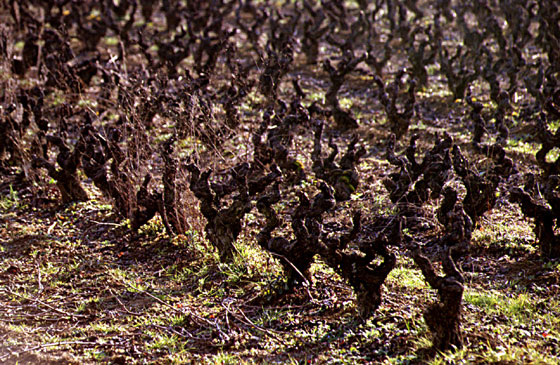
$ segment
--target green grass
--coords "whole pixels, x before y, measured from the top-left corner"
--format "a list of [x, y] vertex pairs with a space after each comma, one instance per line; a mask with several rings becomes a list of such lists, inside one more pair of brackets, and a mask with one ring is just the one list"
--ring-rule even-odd
[[551, 163], [555, 162], [560, 156], [560, 149], [556, 147], [549, 151], [545, 157], [546, 162]]
[[339, 97], [339, 102], [340, 106], [344, 109], [351, 109], [354, 104], [354, 102], [351, 98], [345, 97], [341, 97], [340, 99]]
[[13, 189], [13, 187], [10, 183], [9, 189], [9, 193], [1, 198], [0, 201], [0, 209], [5, 210], [17, 209], [19, 207], [20, 203], [20, 199], [19, 199], [17, 191]]
[[393, 269], [387, 278], [387, 282], [395, 285], [400, 286], [411, 289], [423, 289], [428, 287], [428, 285], [425, 281], [423, 276], [419, 269], [408, 268], [404, 267], [398, 267]]
[[105, 37], [104, 41], [106, 46], [117, 46], [119, 44], [119, 40], [118, 37]]
[[219, 353], [211, 357], [207, 363], [211, 364], [234, 365], [239, 364], [240, 360], [237, 356], [222, 352], [219, 352]]
[[534, 155], [540, 148], [539, 144], [528, 142], [518, 138], [510, 138], [507, 140], [506, 149], [505, 147], [506, 152], [513, 152], [528, 155]]
[[448, 351], [439, 355], [431, 361], [426, 362], [433, 365], [454, 364], [486, 363], [508, 364], [558, 364], [558, 358], [551, 358], [535, 347], [529, 346], [522, 349], [512, 346], [498, 346], [494, 347], [488, 344], [481, 343], [476, 346], [478, 352], [473, 352], [466, 348]]
[[531, 226], [528, 221], [518, 221], [513, 224], [512, 220], [513, 218], [508, 215], [513, 212], [506, 212], [503, 216], [506, 220], [502, 222], [489, 222], [492, 224], [483, 224], [477, 229], [473, 230], [472, 237], [472, 244], [477, 247], [489, 248], [495, 246], [500, 247], [500, 250], [514, 252], [525, 252], [530, 253], [535, 252], [536, 248], [532, 244], [534, 237]]
[[177, 335], [171, 335], [158, 332], [148, 332], [147, 334], [151, 339], [147, 345], [147, 349], [152, 350], [164, 350], [171, 353], [183, 351], [184, 345]]
[[512, 297], [509, 297], [495, 290], [481, 291], [476, 291], [469, 289], [467, 289], [464, 294], [464, 301], [482, 309], [487, 313], [491, 313], [502, 314], [510, 320], [525, 321], [535, 319], [535, 310], [533, 302], [527, 294], [523, 293], [516, 294]]

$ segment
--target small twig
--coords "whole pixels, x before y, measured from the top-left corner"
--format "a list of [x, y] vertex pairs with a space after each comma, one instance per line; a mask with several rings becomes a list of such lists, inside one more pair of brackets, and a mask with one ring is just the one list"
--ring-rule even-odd
[[138, 316], [142, 316], [144, 314], [130, 311], [121, 301], [113, 291], [114, 290], [109, 290], [109, 291], [117, 301], [120, 304], [127, 314]]
[[56, 322], [60, 322], [60, 317], [54, 317], [50, 318], [50, 317], [46, 318], [44, 314], [16, 314], [11, 317], [6, 318], [0, 317], [0, 321], [13, 324], [17, 322], [29, 321], [30, 319], [32, 320], [51, 321]]
[[244, 320], [240, 318], [234, 313], [226, 306], [222, 303], [222, 305], [227, 312], [228, 313], [229, 313], [235, 318], [246, 325], [247, 325], [267, 334], [268, 334], [284, 344], [285, 344], [285, 341], [274, 332], [271, 330], [261, 327], [257, 325], [249, 319], [241, 309], [237, 308], [237, 309], [241, 314], [243, 316]]
[[43, 318], [39, 315], [20, 315], [18, 316], [22, 318], [9, 318], [11, 319], [0, 318], [0, 322], [2, 322], [14, 325], [20, 323], [24, 322], [29, 321], [30, 317], [32, 319], [39, 319], [44, 322], [60, 322], [60, 318]]
[[221, 305], [226, 309], [226, 313], [225, 316], [226, 322], [228, 329], [232, 329], [231, 328], [228, 315], [229, 313], [229, 308], [231, 304], [231, 301], [229, 302], [227, 308], [224, 304], [224, 301], [222, 301]]
[[49, 226], [47, 230], [47, 233], [49, 236], [57, 224], [57, 221], [56, 221], [51, 225]]
[[[296, 310], [305, 308], [309, 306], [309, 304], [297, 305], [276, 306], [269, 306], [265, 307], [261, 305], [257, 305], [245, 304], [244, 306], [249, 308], [260, 309], [275, 310], [279, 309], [288, 310]], [[252, 301], [251, 300], [250, 298], [247, 302], [248, 302]]]
[[40, 294], [44, 289], [44, 288], [41, 282], [41, 272], [40, 267], [38, 262], [36, 262], [37, 273], [38, 279], [37, 277], [39, 292]]
[[63, 341], [61, 342], [49, 343], [43, 344], [28, 348], [26, 348], [20, 351], [8, 353], [8, 354], [0, 356], [0, 361], [3, 361], [13, 356], [18, 356], [24, 353], [35, 351], [50, 347], [68, 345], [81, 345], [86, 346], [90, 345], [91, 346], [96, 345], [94, 346], [99, 346], [100, 344], [96, 342], [74, 341]]
[[38, 303], [60, 314], [71, 317], [87, 318], [89, 316], [85, 315], [82, 315], [69, 313], [52, 306], [38, 299], [34, 298], [27, 298], [17, 293], [10, 290], [4, 289], [6, 292], [12, 295], [18, 296], [18, 297]]
[[118, 227], [118, 226], [122, 226], [124, 224], [120, 223], [104, 222], [100, 222], [92, 220], [89, 221], [92, 222], [98, 225], [106, 225]]

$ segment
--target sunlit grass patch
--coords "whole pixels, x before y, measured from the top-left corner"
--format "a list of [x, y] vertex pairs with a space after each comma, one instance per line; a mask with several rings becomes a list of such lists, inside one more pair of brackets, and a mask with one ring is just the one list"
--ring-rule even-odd
[[556, 364], [560, 361], [560, 357], [551, 357], [543, 353], [540, 349], [532, 347], [524, 348], [520, 348], [512, 346], [500, 347], [494, 349], [490, 349], [479, 356], [482, 360], [494, 363], [509, 363]]
[[87, 330], [105, 334], [126, 332], [127, 328], [121, 323], [113, 321], [106, 322], [97, 321], [87, 326]]
[[560, 149], [556, 147], [554, 147], [549, 151], [545, 157], [546, 162], [550, 163], [554, 163], [560, 156]]
[[313, 102], [317, 102], [324, 103], [325, 94], [324, 91], [316, 90], [315, 91], [309, 92], [307, 95], [307, 99], [311, 100]]
[[209, 361], [204, 363], [209, 364], [213, 364], [232, 365], [236, 365], [242, 363], [247, 363], [243, 361], [239, 358], [239, 357], [233, 354], [229, 354], [225, 352], [219, 352], [218, 354], [214, 355], [210, 358], [207, 360]]
[[514, 294], [516, 295], [509, 297], [499, 292], [493, 290], [483, 291], [476, 291], [472, 289], [467, 289], [463, 296], [464, 301], [482, 309], [487, 313], [495, 313], [502, 314], [511, 320], [513, 319], [518, 320], [529, 321], [537, 316], [533, 300], [525, 293]]
[[505, 252], [510, 251], [523, 251], [529, 253], [534, 252], [536, 249], [532, 244], [534, 237], [531, 226], [528, 222], [517, 222], [514, 224], [509, 224], [508, 221], [502, 222], [497, 222], [493, 221], [488, 224], [482, 224], [477, 229], [473, 230], [471, 243], [475, 246], [484, 247], [488, 248], [493, 245], [499, 245]]
[[115, 46], [119, 44], [119, 39], [116, 37], [105, 37], [104, 41], [107, 46]]
[[138, 233], [142, 235], [145, 235], [151, 237], [157, 236], [164, 233], [165, 229], [162, 221], [158, 214], [157, 215], [141, 227], [138, 229]]
[[145, 347], [149, 350], [162, 350], [171, 353], [180, 352], [185, 350], [185, 343], [176, 335], [153, 331], [148, 331], [146, 334], [150, 339]]
[[532, 345], [521, 348], [517, 347], [512, 344], [505, 343], [495, 347], [485, 343], [481, 343], [477, 346], [473, 344], [468, 348], [457, 349], [438, 354], [433, 360], [425, 362], [432, 365], [455, 364], [484, 363], [509, 364], [558, 364], [560, 358], [547, 355], [538, 348]]
[[505, 147], [506, 152], [512, 153], [512, 152], [529, 155], [534, 155], [539, 149], [540, 145], [535, 143], [525, 141], [521, 139], [517, 138], [509, 138]]
[[423, 289], [428, 287], [422, 274], [419, 269], [410, 268], [402, 267], [397, 267], [391, 271], [387, 278], [387, 282], [392, 284], [398, 286], [409, 288]]
[[488, 312], [496, 312], [499, 308], [499, 304], [501, 300], [500, 296], [496, 293], [482, 293], [470, 291], [466, 291], [463, 296], [463, 300], [467, 303], [474, 305], [483, 309]]
[[340, 97], [339, 100], [340, 107], [344, 108], [345, 109], [351, 109], [354, 104], [353, 100], [350, 98], [344, 97]]
[[114, 267], [107, 270], [107, 279], [114, 282], [118, 283], [126, 287], [128, 291], [133, 293], [145, 291], [148, 287], [149, 284], [145, 282], [141, 276], [134, 272], [128, 271], [118, 267]]

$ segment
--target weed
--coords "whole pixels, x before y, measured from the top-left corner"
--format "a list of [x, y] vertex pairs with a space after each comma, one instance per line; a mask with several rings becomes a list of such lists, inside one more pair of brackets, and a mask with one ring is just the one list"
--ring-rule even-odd
[[11, 183], [9, 186], [9, 192], [5, 197], [4, 195], [0, 201], [0, 208], [5, 211], [18, 208], [20, 203], [20, 200], [17, 192], [13, 187]]
[[220, 352], [212, 357], [209, 362], [210, 363], [216, 364], [231, 365], [236, 365], [240, 363], [241, 362], [239, 358], [234, 355], [222, 352]]

